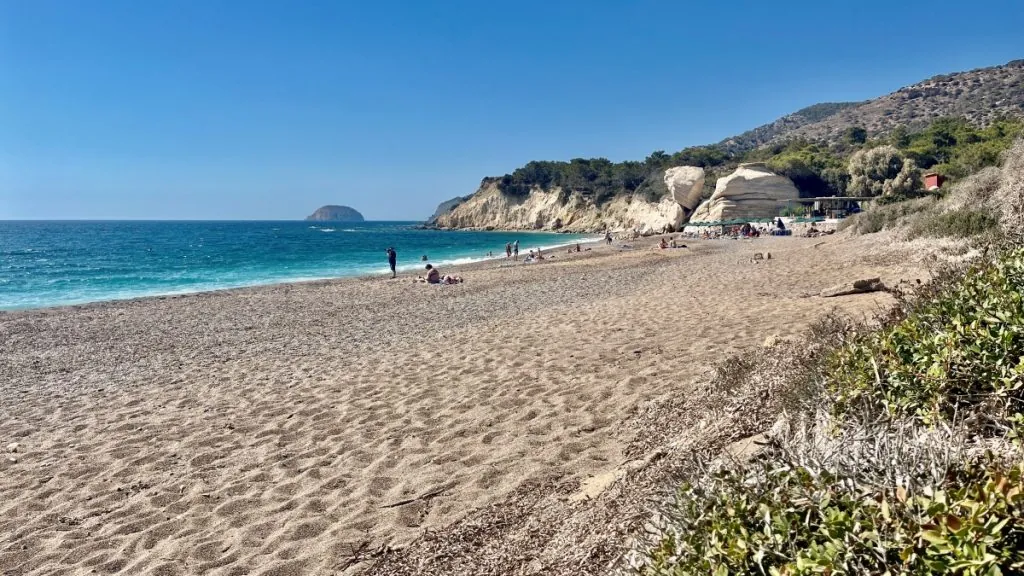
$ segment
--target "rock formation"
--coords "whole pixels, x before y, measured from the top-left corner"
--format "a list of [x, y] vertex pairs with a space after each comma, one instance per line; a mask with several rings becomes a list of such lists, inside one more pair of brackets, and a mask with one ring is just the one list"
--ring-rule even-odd
[[322, 221], [345, 222], [363, 222], [364, 218], [359, 212], [352, 208], [346, 206], [332, 205], [327, 205], [318, 209], [312, 214], [304, 219], [308, 221]]
[[623, 195], [598, 206], [590, 198], [575, 192], [564, 197], [558, 188], [548, 191], [536, 189], [523, 196], [503, 194], [495, 182], [484, 186], [473, 195], [448, 212], [437, 217], [433, 224], [440, 228], [463, 229], [546, 230], [572, 232], [598, 232], [608, 229], [615, 231], [635, 230], [643, 234], [653, 234], [669, 228], [678, 229], [685, 220], [684, 209], [671, 198], [667, 197], [658, 202], [650, 202], [640, 197]]
[[691, 213], [696, 209], [700, 202], [704, 184], [705, 174], [703, 168], [687, 166], [681, 166], [667, 169], [664, 176], [664, 181], [675, 202], [685, 209], [687, 214]]
[[446, 201], [439, 204], [432, 216], [428, 219], [427, 223], [432, 225], [436, 223], [437, 219], [441, 216], [451, 211], [459, 205], [467, 200], [472, 196], [459, 196]]
[[690, 218], [691, 222], [729, 220], [740, 218], [768, 218], [777, 216], [784, 205], [784, 201], [800, 198], [798, 190], [788, 178], [773, 173], [763, 164], [742, 164], [735, 172], [717, 181], [715, 191], [710, 198], [698, 206]]

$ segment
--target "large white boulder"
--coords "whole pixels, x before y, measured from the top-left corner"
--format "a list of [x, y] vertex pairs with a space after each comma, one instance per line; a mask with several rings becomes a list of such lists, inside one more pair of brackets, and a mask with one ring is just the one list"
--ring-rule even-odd
[[692, 212], [699, 205], [705, 178], [705, 173], [703, 168], [688, 166], [681, 166], [667, 169], [664, 176], [664, 181], [674, 201], [685, 209], [687, 213]]
[[756, 164], [742, 164], [735, 172], [718, 180], [714, 194], [699, 206], [690, 218], [691, 222], [713, 221], [750, 218], [768, 218], [777, 216], [787, 200], [799, 199], [799, 191], [788, 178], [771, 172], [764, 164]]

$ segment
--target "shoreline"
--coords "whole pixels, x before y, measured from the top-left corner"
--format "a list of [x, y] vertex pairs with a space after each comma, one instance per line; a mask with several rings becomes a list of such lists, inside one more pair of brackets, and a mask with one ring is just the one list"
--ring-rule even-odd
[[[70, 302], [39, 306], [12, 308], [0, 308], [0, 316], [44, 310], [56, 310], [108, 304], [141, 301], [152, 299], [169, 299], [208, 294], [225, 293], [279, 286], [310, 284], [326, 282], [357, 281], [379, 279], [389, 273], [385, 260], [381, 272], [358, 272], [351, 275], [300, 277], [289, 279], [261, 281], [234, 286], [175, 290], [166, 292], [157, 292], [137, 295]], [[434, 266], [464, 270], [471, 270], [475, 267], [490, 262], [504, 260], [504, 256], [482, 257], [467, 257], [438, 261]], [[555, 250], [578, 244], [600, 243], [600, 238], [590, 238], [570, 241], [566, 243], [540, 247], [543, 251]], [[398, 266], [398, 278], [423, 270], [426, 263], [435, 263], [428, 261]]]

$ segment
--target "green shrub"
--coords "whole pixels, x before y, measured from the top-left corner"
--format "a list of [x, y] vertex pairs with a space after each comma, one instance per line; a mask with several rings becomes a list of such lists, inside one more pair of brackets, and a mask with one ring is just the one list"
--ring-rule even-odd
[[963, 209], [944, 212], [930, 212], [924, 213], [918, 218], [912, 219], [907, 232], [908, 238], [927, 237], [946, 237], [967, 238], [997, 231], [999, 227], [998, 218], [986, 210]]
[[895, 322], [882, 330], [854, 338], [835, 353], [828, 364], [827, 385], [837, 396], [836, 413], [842, 414], [856, 407], [871, 409], [880, 407], [892, 415], [913, 417], [927, 423], [974, 415], [981, 418], [1003, 417], [1022, 412], [1024, 397], [1024, 249], [1017, 249], [995, 260], [977, 264], [968, 269], [961, 280], [936, 283], [932, 293], [906, 305]]
[[850, 229], [856, 234], [867, 234], [880, 232], [884, 229], [891, 229], [897, 227], [903, 220], [911, 215], [920, 213], [931, 209], [937, 201], [931, 197], [925, 197], [900, 202], [884, 203], [877, 202], [865, 211], [845, 219], [839, 225], [838, 230]]
[[815, 574], [1020, 574], [1024, 569], [1024, 479], [1021, 466], [967, 465], [951, 471], [941, 486], [867, 486], [851, 478], [797, 464], [765, 458], [744, 470], [731, 469], [715, 475], [701, 485], [682, 485], [665, 518], [669, 526], [634, 565], [635, 572], [651, 576], [753, 574], [790, 575]]

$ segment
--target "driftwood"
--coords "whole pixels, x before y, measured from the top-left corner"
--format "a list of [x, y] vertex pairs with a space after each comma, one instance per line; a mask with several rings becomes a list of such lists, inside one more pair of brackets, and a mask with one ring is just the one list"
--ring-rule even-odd
[[820, 296], [824, 298], [874, 292], [883, 291], [887, 290], [886, 286], [881, 282], [881, 278], [875, 278], [856, 280], [851, 283], [843, 283], [821, 291]]

